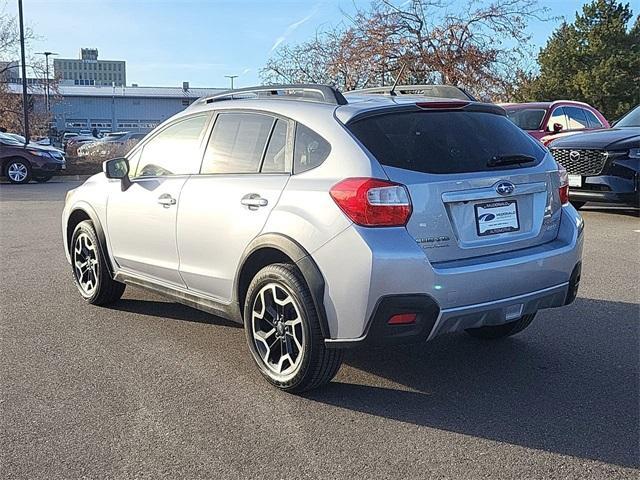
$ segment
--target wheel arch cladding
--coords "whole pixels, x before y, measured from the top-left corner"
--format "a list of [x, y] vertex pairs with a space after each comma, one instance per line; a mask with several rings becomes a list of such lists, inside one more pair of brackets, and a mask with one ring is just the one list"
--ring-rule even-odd
[[107, 246], [105, 234], [97, 215], [89, 208], [83, 206], [73, 209], [67, 220], [66, 235], [66, 247], [68, 252], [71, 253], [71, 242], [74, 231], [78, 224], [86, 220], [91, 221], [97, 236], [100, 243], [100, 249], [103, 259], [109, 270], [109, 273], [113, 276], [114, 270], [106, 250]]
[[323, 301], [325, 285], [324, 278], [316, 263], [306, 250], [296, 241], [286, 235], [269, 233], [256, 237], [245, 250], [236, 277], [234, 290], [237, 296], [238, 306], [242, 310], [249, 284], [257, 272], [269, 264], [278, 263], [287, 263], [294, 264], [300, 271], [310, 291], [320, 324], [321, 331], [324, 338], [330, 338], [330, 333]]

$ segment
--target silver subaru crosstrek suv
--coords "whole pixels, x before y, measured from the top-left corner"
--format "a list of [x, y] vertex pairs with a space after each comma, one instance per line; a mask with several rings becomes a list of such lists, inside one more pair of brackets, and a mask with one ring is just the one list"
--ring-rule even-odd
[[62, 219], [65, 250], [80, 294], [90, 304], [105, 305], [119, 300], [127, 284], [146, 288], [188, 305], [244, 324], [248, 347], [261, 373], [274, 385], [288, 391], [305, 391], [330, 381], [340, 367], [344, 348], [355, 346], [381, 346], [426, 341], [445, 333], [461, 331], [487, 340], [517, 334], [530, 324], [539, 309], [564, 306], [574, 301], [580, 280], [583, 220], [569, 203], [566, 173], [545, 148], [508, 120], [502, 107], [468, 100], [386, 95], [346, 94], [323, 85], [294, 85], [242, 89], [202, 99], [156, 128], [125, 157], [105, 161], [103, 171], [68, 193]]

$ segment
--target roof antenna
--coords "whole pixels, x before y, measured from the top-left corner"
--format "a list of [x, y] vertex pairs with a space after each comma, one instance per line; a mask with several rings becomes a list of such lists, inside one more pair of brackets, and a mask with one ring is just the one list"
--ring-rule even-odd
[[397, 86], [399, 81], [401, 78], [406, 66], [406, 63], [403, 63], [400, 71], [394, 82], [394, 83], [389, 93], [390, 96], [396, 96], [395, 90]]

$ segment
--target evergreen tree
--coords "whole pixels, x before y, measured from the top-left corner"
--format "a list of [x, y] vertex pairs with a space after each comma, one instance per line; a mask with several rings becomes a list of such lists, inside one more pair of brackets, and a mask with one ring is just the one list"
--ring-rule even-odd
[[610, 120], [616, 119], [640, 102], [640, 15], [631, 26], [633, 13], [628, 4], [623, 4], [617, 0], [594, 0], [578, 13], [573, 23], [563, 23], [552, 35], [538, 57], [539, 73], [532, 78], [525, 76], [516, 95], [519, 100], [535, 101], [565, 99], [584, 101], [599, 109]]

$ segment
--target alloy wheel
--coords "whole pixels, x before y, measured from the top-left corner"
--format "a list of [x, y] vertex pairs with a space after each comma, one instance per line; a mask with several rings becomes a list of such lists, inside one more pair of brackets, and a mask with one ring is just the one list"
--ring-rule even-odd
[[16, 163], [18, 162], [10, 164], [7, 170], [7, 175], [12, 181], [17, 182], [23, 182], [27, 176], [28, 172], [26, 165], [22, 163]]
[[263, 287], [256, 296], [252, 307], [251, 330], [254, 346], [262, 362], [267, 368], [270, 375], [280, 380], [292, 377], [297, 371], [302, 361], [305, 345], [305, 336], [300, 309], [291, 294], [281, 285], [277, 283], [269, 283]]
[[90, 297], [96, 290], [98, 279], [98, 260], [97, 251], [94, 243], [87, 233], [82, 232], [77, 236], [74, 247], [73, 264], [76, 278], [82, 292], [85, 296]]

